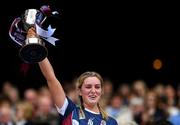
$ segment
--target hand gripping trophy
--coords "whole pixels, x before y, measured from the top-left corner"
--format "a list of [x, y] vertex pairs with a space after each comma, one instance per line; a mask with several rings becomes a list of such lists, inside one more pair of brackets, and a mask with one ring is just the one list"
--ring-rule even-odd
[[40, 10], [34, 9], [28, 9], [23, 13], [21, 17], [15, 18], [11, 25], [9, 30], [9, 34], [12, 40], [22, 47], [21, 48], [19, 52], [19, 54], [20, 58], [26, 63], [36, 63], [42, 61], [48, 54], [47, 48], [45, 46], [45, 42], [43, 41], [46, 41], [54, 45], [55, 45], [55, 41], [59, 40], [58, 39], [51, 36], [54, 34], [55, 29], [52, 28], [50, 24], [47, 29], [48, 30], [44, 30], [42, 25], [48, 17], [49, 16], [59, 12], [53, 11], [55, 12], [51, 12], [51, 10], [49, 6], [43, 5], [45, 6], [41, 6]]

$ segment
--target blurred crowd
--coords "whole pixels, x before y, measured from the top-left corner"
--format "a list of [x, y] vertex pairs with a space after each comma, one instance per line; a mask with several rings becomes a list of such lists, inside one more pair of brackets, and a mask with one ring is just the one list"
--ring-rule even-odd
[[[152, 87], [148, 87], [146, 81], [142, 80], [136, 80], [131, 83], [121, 83], [115, 88], [114, 84], [111, 80], [105, 79], [104, 86], [104, 93], [100, 103], [110, 116], [115, 118], [119, 125], [180, 125], [180, 84], [175, 87], [170, 84], [166, 84], [158, 83]], [[20, 96], [18, 88], [8, 81], [3, 83], [2, 91], [1, 89], [0, 94], [0, 125], [60, 125], [60, 120], [57, 112], [46, 84], [39, 89], [29, 88], [24, 91], [22, 96]], [[76, 89], [75, 81], [70, 83], [63, 83], [64, 90], [69, 98], [73, 100], [77, 105], [79, 101], [78, 96]]]
[[8, 81], [3, 83], [2, 91], [0, 93], [0, 125], [60, 125], [60, 121], [58, 115], [58, 114], [54, 106], [51, 96], [47, 87], [43, 85], [40, 89], [29, 88], [24, 91], [22, 96], [20, 96], [20, 92], [16, 86], [12, 86], [14, 85]]

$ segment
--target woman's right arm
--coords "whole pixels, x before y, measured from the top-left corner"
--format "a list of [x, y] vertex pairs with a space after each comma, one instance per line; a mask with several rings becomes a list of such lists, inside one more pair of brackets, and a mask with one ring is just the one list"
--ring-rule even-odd
[[57, 107], [58, 106], [60, 109], [63, 106], [66, 96], [61, 84], [60, 83], [56, 77], [52, 66], [49, 61], [48, 58], [45, 58], [43, 61], [39, 62], [39, 65], [42, 73], [47, 81], [47, 82], [49, 89], [50, 92], [52, 96], [53, 100]]

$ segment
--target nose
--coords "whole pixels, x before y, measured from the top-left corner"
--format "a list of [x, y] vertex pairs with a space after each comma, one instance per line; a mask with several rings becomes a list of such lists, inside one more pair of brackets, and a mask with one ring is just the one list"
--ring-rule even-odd
[[96, 88], [94, 87], [92, 87], [91, 92], [95, 93], [96, 92]]

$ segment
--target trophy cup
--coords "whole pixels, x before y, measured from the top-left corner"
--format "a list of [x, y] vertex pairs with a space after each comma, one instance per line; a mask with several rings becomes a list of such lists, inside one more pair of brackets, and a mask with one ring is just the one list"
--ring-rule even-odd
[[[23, 45], [19, 52], [19, 54], [22, 60], [27, 63], [35, 63], [41, 61], [47, 56], [48, 52], [43, 41], [42, 40], [39, 36], [34, 34], [34, 36], [27, 37], [28, 35], [26, 36], [26, 40], [25, 40]], [[33, 27], [35, 28], [36, 18], [36, 16], [38, 12], [38, 10], [34, 9], [28, 9], [27, 11], [26, 9], [22, 22], [23, 20], [23, 25], [25, 30], [26, 30], [27, 33], [28, 31], [31, 27]]]
[[[26, 63], [36, 63], [42, 61], [48, 54], [47, 48], [45, 46], [45, 42], [43, 41], [47, 41], [55, 45], [55, 41], [59, 39], [57, 39], [53, 37], [51, 37], [53, 34], [55, 30], [56, 29], [52, 29], [50, 25], [49, 26], [47, 31], [42, 28], [42, 25], [45, 20], [47, 17], [46, 13], [48, 12], [48, 15], [50, 10], [49, 8], [45, 8], [45, 12], [42, 11], [44, 9], [44, 5], [42, 10], [42, 7], [40, 12], [40, 10], [34, 9], [29, 9], [25, 10], [25, 13], [23, 13], [21, 19], [20, 17], [15, 19], [11, 25], [9, 32], [9, 34], [13, 41], [14, 41], [20, 45], [21, 46], [22, 46], [20, 50], [19, 51], [19, 55], [22, 60]], [[28, 32], [31, 28], [32, 31], [32, 29], [34, 30], [34, 34], [29, 35]]]

